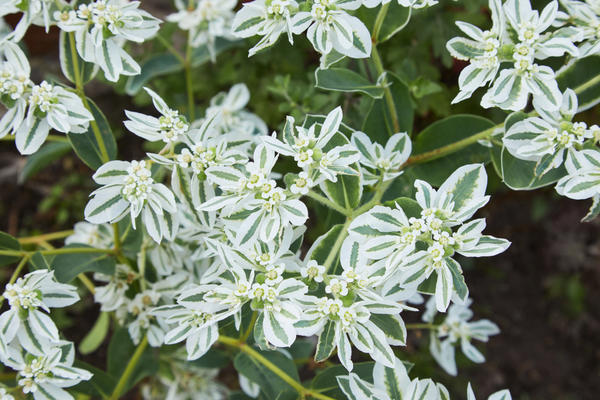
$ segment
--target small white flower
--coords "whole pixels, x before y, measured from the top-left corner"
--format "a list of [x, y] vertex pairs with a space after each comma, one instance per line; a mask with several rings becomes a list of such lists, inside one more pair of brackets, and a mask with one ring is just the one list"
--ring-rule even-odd
[[342, 297], [348, 295], [348, 289], [346, 281], [337, 279], [338, 278], [333, 278], [328, 283], [325, 288], [325, 293], [332, 294], [337, 297], [339, 296]]
[[309, 260], [308, 262], [300, 271], [302, 277], [309, 280], [313, 280], [316, 282], [323, 282], [323, 277], [325, 273], [325, 266], [321, 265], [315, 260]]

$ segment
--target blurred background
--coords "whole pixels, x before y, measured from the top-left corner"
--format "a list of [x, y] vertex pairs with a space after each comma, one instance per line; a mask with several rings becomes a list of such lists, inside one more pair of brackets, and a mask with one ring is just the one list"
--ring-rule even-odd
[[[461, 261], [474, 303], [475, 319], [487, 318], [497, 323], [502, 332], [485, 345], [478, 345], [487, 358], [486, 364], [474, 365], [457, 352], [459, 377], [455, 379], [445, 374], [429, 356], [427, 334], [412, 331], [404, 355], [417, 364], [413, 371], [415, 376], [432, 378], [445, 384], [457, 398], [465, 398], [465, 386], [469, 380], [480, 394], [488, 394], [505, 387], [510, 388], [515, 399], [597, 400], [600, 390], [600, 220], [590, 223], [579, 223], [591, 204], [559, 198], [551, 187], [531, 192], [509, 191], [489, 167], [491, 201], [479, 214], [488, 220], [487, 233], [512, 240], [513, 244], [505, 253], [488, 259]], [[305, 38], [298, 36], [294, 48], [283, 39], [273, 48], [247, 60], [248, 42], [220, 54], [216, 64], [208, 63], [194, 69], [194, 93], [198, 109], [206, 108], [212, 96], [239, 82], [245, 83], [253, 94], [248, 108], [263, 118], [271, 130], [278, 130], [288, 113], [301, 120], [306, 113], [326, 113], [339, 103], [344, 106], [347, 124], [360, 130], [369, 105], [364, 98], [319, 90], [314, 87], [314, 70], [319, 66], [319, 58]], [[415, 110], [414, 132], [418, 132], [431, 123], [452, 114], [473, 113], [502, 123], [506, 113], [481, 109], [479, 103], [481, 94], [452, 107], [449, 103], [456, 93], [457, 78], [463, 64], [452, 59], [445, 49], [446, 41], [458, 33], [453, 21], [464, 20], [485, 28], [490, 24], [485, 0], [462, 0], [458, 2], [448, 1], [415, 14], [406, 28], [380, 49], [386, 68], [398, 75], [410, 90]], [[68, 148], [57, 149], [34, 168], [16, 152], [13, 142], [0, 142], [0, 230], [19, 237], [69, 229], [82, 218], [88, 194], [93, 190], [92, 173]], [[147, 150], [136, 136], [127, 133], [122, 124], [125, 109], [153, 112], [145, 93], [131, 98], [125, 94], [125, 78], [120, 81], [116, 90], [99, 76], [86, 87], [86, 92], [104, 112], [118, 137], [119, 157], [126, 160], [142, 158]], [[58, 54], [58, 32], [53, 28], [48, 35], [40, 27], [32, 27], [25, 40], [35, 81], [61, 78]], [[94, 323], [98, 308], [88, 296], [73, 309], [52, 311], [69, 340], [80, 341]], [[172, 105], [186, 107], [183, 72], [151, 81], [151, 86]], [[308, 244], [335, 222], [336, 215], [311, 215], [307, 237]], [[174, 10], [168, 0], [144, 0], [142, 7], [161, 19]], [[165, 51], [160, 42], [154, 41], [131, 50], [138, 60], [143, 61], [146, 54]], [[575, 118], [591, 124], [600, 122], [600, 108], [596, 107]], [[99, 366], [104, 366], [105, 348], [100, 349], [83, 360]], [[161, 32], [179, 46], [185, 37], [173, 33], [174, 27], [166, 24]], [[347, 66], [370, 74], [370, 67], [366, 62], [353, 60]], [[411, 190], [398, 186], [388, 196], [394, 198]], [[0, 270], [0, 281], [7, 282], [11, 272], [8, 267]], [[418, 322], [419, 316], [406, 313], [407, 322]], [[20, 16], [11, 16], [6, 20], [14, 25]], [[226, 370], [220, 376], [229, 383]], [[538, 7], [545, 2], [533, 2]]]

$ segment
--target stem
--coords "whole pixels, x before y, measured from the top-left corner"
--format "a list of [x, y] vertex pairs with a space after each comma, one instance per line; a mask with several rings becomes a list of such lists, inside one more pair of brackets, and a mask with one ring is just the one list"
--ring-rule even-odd
[[176, 48], [172, 46], [167, 39], [165, 39], [162, 35], [158, 34], [156, 36], [157, 38], [166, 49], [171, 53], [180, 61], [183, 66], [186, 62], [185, 59]]
[[475, 143], [480, 140], [490, 137], [495, 130], [503, 127], [503, 123], [494, 126], [469, 137], [439, 148], [423, 153], [409, 157], [409, 158], [402, 167], [405, 167], [414, 164], [433, 160], [455, 152]]
[[335, 400], [330, 397], [306, 388], [297, 381], [291, 377], [277, 366], [263, 356], [258, 352], [248, 345], [233, 338], [224, 336], [220, 336], [218, 340], [221, 343], [238, 349], [263, 365], [272, 372], [297, 391], [301, 398], [310, 397], [322, 400]]
[[[390, 3], [387, 3], [381, 7], [376, 17], [372, 37], [372, 43], [373, 43], [371, 55], [376, 68], [378, 77], [385, 73], [385, 69], [382, 62], [380, 55], [377, 48], [379, 34], [384, 21], [387, 14]], [[389, 85], [384, 82], [384, 98], [388, 108], [395, 133], [400, 131], [400, 126], [395, 104]]]
[[254, 327], [256, 321], [258, 317], [258, 312], [254, 311], [252, 315], [250, 323], [248, 327], [241, 337], [240, 338], [240, 342], [246, 342], [252, 331]]
[[18, 240], [20, 244], [37, 244], [46, 241], [50, 241], [64, 238], [73, 234], [75, 232], [72, 230], [61, 231], [33, 236], [19, 238]]
[[412, 324], [406, 324], [406, 329], [410, 330], [412, 329], [416, 330], [417, 329], [430, 329], [432, 330], [437, 328], [437, 326], [433, 324], [429, 323], [414, 323]]
[[[75, 45], [75, 40], [74, 33], [70, 32], [69, 35], [71, 54], [73, 62], [73, 66], [76, 82], [76, 91], [88, 111], [92, 112], [84, 91], [84, 85], [80, 71], [78, 54]], [[90, 124], [100, 151], [101, 160], [105, 163], [110, 160], [108, 153], [99, 128], [94, 118], [90, 123]]]
[[112, 224], [113, 228], [113, 236], [114, 246], [114, 250], [116, 254], [120, 254], [121, 250], [121, 243], [118, 225], [119, 224], [116, 223]]
[[186, 52], [184, 66], [185, 75], [186, 87], [188, 102], [188, 111], [191, 122], [195, 121], [195, 114], [193, 94], [192, 80], [191, 75], [191, 61], [192, 47], [190, 43], [190, 35], [188, 32], [188, 39], [186, 48]]
[[372, 36], [372, 41], [374, 44], [377, 43], [380, 31], [388, 11], [390, 4], [391, 3], [387, 3], [382, 6], [381, 7], [376, 17], [376, 19], [374, 25]]
[[348, 233], [348, 228], [352, 220], [350, 217], [347, 217], [345, 222], [328, 255], [324, 263], [325, 270], [325, 274], [327, 274], [333, 263], [338, 255], [338, 253]]
[[[48, 136], [45, 141], [54, 142], [58, 142], [69, 143], [69, 141], [66, 137], [54, 135], [48, 135]], [[7, 136], [0, 138], [0, 141], [14, 141], [16, 136], [12, 135], [7, 135]]]
[[323, 196], [311, 190], [310, 190], [307, 195], [310, 198], [328, 207], [337, 211], [342, 214], [347, 216], [351, 214], [351, 211], [347, 210], [334, 202]]
[[148, 344], [148, 338], [146, 334], [137, 347], [132, 357], [129, 361], [114, 390], [109, 400], [116, 400], [120, 397], [121, 393], [124, 389], [140, 358]]
[[[114, 249], [86, 248], [88, 247], [77, 248], [69, 248], [53, 249], [38, 251], [43, 255], [73, 254], [90, 253], [104, 253], [109, 254], [114, 253]], [[12, 256], [27, 257], [31, 257], [37, 251], [30, 251], [8, 250], [0, 250], [0, 256]]]
[[88, 289], [92, 295], [94, 295], [96, 290], [95, 286], [91, 280], [83, 273], [81, 273], [77, 275], [78, 278], [82, 283]]

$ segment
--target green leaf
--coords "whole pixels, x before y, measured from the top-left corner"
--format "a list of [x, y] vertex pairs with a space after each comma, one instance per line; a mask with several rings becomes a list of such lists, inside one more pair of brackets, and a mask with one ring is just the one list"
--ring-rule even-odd
[[361, 75], [351, 70], [343, 68], [334, 68], [324, 69], [318, 68], [315, 72], [316, 87], [327, 90], [346, 92], [358, 92], [363, 93], [373, 98], [381, 98], [384, 93], [384, 88], [373, 83]]
[[387, 337], [400, 342], [404, 344], [406, 343], [406, 329], [401, 322], [400, 317], [396, 318], [392, 315], [384, 314], [371, 314], [370, 320], [383, 331], [386, 336]]
[[[109, 275], [114, 274], [116, 263], [114, 257], [104, 253], [70, 253], [57, 255], [52, 262], [51, 267], [55, 272], [55, 276], [58, 282], [67, 283], [74, 279], [79, 273], [90, 272], [97, 272]], [[89, 246], [75, 244], [65, 246], [65, 249], [72, 248], [92, 248]]]
[[[311, 383], [311, 389], [316, 390], [323, 394], [336, 399], [344, 399], [346, 398], [339, 388], [336, 379], [337, 376], [348, 376], [348, 371], [341, 365], [336, 365], [325, 369], [318, 373], [313, 379]], [[362, 379], [369, 381], [372, 381], [374, 362], [362, 362], [358, 363], [354, 363], [352, 372], [358, 375]]]
[[600, 55], [595, 55], [580, 59], [570, 64], [566, 67], [557, 72], [557, 81], [560, 89], [563, 91], [570, 88], [577, 92], [578, 102], [578, 111], [580, 112], [591, 108], [600, 102], [600, 79], [593, 83], [592, 80], [600, 77]]
[[41, 147], [37, 152], [28, 157], [24, 167], [19, 176], [18, 181], [20, 185], [56, 160], [61, 158], [71, 150], [71, 145], [66, 142], [48, 142]]
[[503, 147], [494, 146], [491, 150], [493, 162], [499, 165], [502, 179], [507, 186], [514, 190], [532, 190], [553, 184], [568, 173], [564, 166], [551, 170], [539, 178], [536, 174], [536, 162], [518, 159], [511, 155], [509, 151]]
[[321, 362], [325, 360], [330, 357], [334, 350], [336, 346], [336, 322], [332, 321], [328, 321], [325, 326], [323, 330], [319, 336], [316, 350], [314, 358], [316, 362]]
[[[14, 250], [18, 251], [22, 249], [17, 239], [10, 235], [6, 233], [0, 231], [0, 250]], [[22, 258], [18, 256], [0, 256], [0, 266], [2, 266], [18, 262]]]
[[32, 270], [36, 270], [45, 269], [50, 270], [51, 268], [51, 264], [45, 256], [43, 255], [38, 251], [31, 256], [29, 260], [29, 263], [32, 269]]
[[413, 128], [414, 108], [409, 89], [396, 75], [388, 72], [386, 79], [391, 92], [396, 112], [398, 116], [399, 128], [397, 132], [394, 127], [388, 106], [385, 101], [385, 98], [373, 100], [369, 111], [364, 121], [362, 129], [372, 140], [380, 143], [385, 144], [390, 136], [399, 132], [406, 132], [410, 135]]
[[[61, 31], [59, 39], [59, 52], [61, 69], [64, 75], [70, 82], [75, 83], [77, 82], [72, 49], [75, 49], [75, 45], [72, 41], [75, 35], [71, 35], [65, 31]], [[81, 78], [81, 82], [85, 84], [94, 78], [99, 68], [95, 64], [86, 62], [80, 57], [76, 50], [75, 51], [75, 55], [78, 66], [78, 71]]]
[[[437, 149], [469, 137], [494, 126], [493, 122], [485, 118], [473, 115], [454, 115], [431, 124], [421, 132], [413, 142], [413, 156]], [[422, 165], [416, 165], [410, 168], [410, 174], [416, 178], [424, 180], [435, 186], [441, 185], [452, 171], [466, 164], [477, 163], [486, 163], [490, 161], [490, 155], [488, 149], [480, 144], [474, 143], [454, 153], [428, 162]]]
[[[245, 376], [251, 381], [259, 385], [264, 396], [268, 399], [276, 400], [278, 395], [285, 390], [294, 390], [291, 386], [257, 360], [242, 351], [235, 358], [233, 363], [236, 370], [241, 374]], [[299, 382], [299, 376], [293, 360], [276, 351], [260, 351], [255, 348], [260, 354], [278, 367], [295, 380]]]
[[[75, 152], [82, 161], [92, 169], [96, 169], [103, 165], [102, 155], [99, 144], [92, 128], [92, 123], [86, 132], [78, 134], [72, 133], [66, 134]], [[115, 160], [117, 153], [117, 145], [108, 121], [104, 115], [94, 102], [88, 99], [90, 110], [100, 131], [102, 141], [106, 150], [109, 160]]]
[[[108, 349], [107, 371], [117, 382], [127, 366], [127, 361], [131, 359], [137, 346], [132, 341], [129, 335], [127, 328], [121, 327], [114, 331], [109, 344]], [[142, 354], [133, 372], [130, 377], [123, 393], [125, 393], [138, 382], [145, 377], [155, 375], [159, 367], [159, 363], [156, 354], [152, 348], [146, 348]]]
[[404, 28], [409, 22], [411, 14], [411, 8], [402, 6], [396, 1], [392, 1], [389, 6], [388, 12], [379, 32], [377, 40], [380, 43], [387, 41]]
[[422, 209], [416, 200], [406, 197], [399, 197], [399, 198], [385, 202], [384, 205], [391, 208], [395, 208], [397, 203], [403, 210], [407, 217], [411, 217], [420, 218]]
[[73, 364], [75, 367], [84, 369], [89, 371], [94, 374], [90, 380], [81, 382], [72, 388], [73, 392], [83, 393], [92, 396], [95, 398], [100, 398], [104, 399], [110, 396], [118, 381], [118, 377], [111, 376], [102, 370], [76, 359]]
[[310, 259], [316, 260], [322, 266], [331, 252], [335, 242], [340, 234], [343, 227], [343, 224], [337, 224], [330, 228], [330, 230], [316, 239], [312, 246], [310, 250]]
[[[353, 209], [359, 206], [363, 191], [363, 187], [359, 176], [347, 175], [337, 175], [337, 182], [332, 182], [327, 179], [321, 187], [329, 199], [347, 210]], [[323, 151], [328, 151], [335, 147], [345, 145], [351, 142], [341, 133], [337, 132], [324, 148]], [[359, 172], [359, 165], [355, 163], [348, 166]]]
[[89, 354], [95, 351], [102, 343], [107, 335], [110, 323], [109, 314], [106, 312], [101, 312], [93, 327], [83, 339], [79, 346], [79, 352], [84, 355]]
[[130, 77], [127, 81], [125, 88], [127, 94], [132, 96], [138, 93], [147, 82], [154, 78], [165, 75], [174, 73], [183, 70], [183, 65], [172, 53], [162, 53], [153, 55], [142, 63], [140, 64], [141, 70], [140, 74]]

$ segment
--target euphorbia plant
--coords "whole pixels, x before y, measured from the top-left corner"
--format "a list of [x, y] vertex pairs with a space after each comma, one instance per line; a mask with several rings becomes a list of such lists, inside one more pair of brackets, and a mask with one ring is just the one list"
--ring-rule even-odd
[[[453, 104], [484, 91], [479, 110], [496, 107], [498, 124], [477, 115], [453, 115], [413, 133], [413, 116], [421, 88], [384, 64], [383, 42], [399, 40], [399, 32], [438, 1], [368, 0], [257, 0], [238, 5], [236, 1], [178, 0], [164, 23], [142, 9], [142, 3], [123, 0], [90, 1], [10, 0], [0, 5], [0, 15], [23, 13], [17, 28], [5, 30], [0, 39], [0, 98], [6, 110], [0, 121], [0, 138], [15, 141], [17, 150], [33, 163], [48, 162], [34, 155], [57, 143], [71, 148], [90, 169], [96, 186], [75, 229], [19, 239], [0, 233], [0, 264], [17, 266], [2, 295], [8, 307], [0, 316], [0, 360], [13, 374], [0, 391], [2, 400], [31, 394], [35, 399], [118, 398], [134, 388], [146, 398], [379, 399], [448, 399], [446, 386], [422, 377], [409, 378], [411, 359], [403, 350], [409, 329], [429, 330], [431, 355], [448, 374], [456, 376], [455, 348], [476, 364], [486, 360], [475, 344], [499, 333], [496, 323], [472, 317], [468, 275], [459, 264], [466, 257], [491, 257], [505, 251], [511, 242], [483, 233], [487, 222], [476, 213], [493, 199], [487, 193], [488, 173], [496, 174], [513, 190], [528, 190], [555, 184], [558, 194], [577, 199], [594, 199], [587, 221], [600, 213], [600, 127], [587, 125], [576, 116], [600, 102], [600, 6], [596, 0], [549, 2], [539, 12], [526, 0], [489, 0], [490, 22], [483, 28], [458, 20], [455, 25], [467, 36], [449, 39], [446, 51], [463, 62]], [[247, 110], [251, 94], [243, 83], [215, 96], [200, 116], [193, 71], [207, 60], [226, 67], [231, 47], [249, 46], [249, 67], [284, 36], [281, 46], [297, 44], [304, 33], [321, 58], [314, 82], [340, 104], [309, 111], [284, 92], [293, 114], [268, 129], [261, 117]], [[107, 117], [85, 93], [86, 82], [103, 77], [110, 83], [126, 79], [125, 92], [149, 96], [154, 107], [145, 112], [124, 110], [123, 128], [152, 146], [143, 159], [121, 160]], [[75, 360], [75, 344], [66, 340], [52, 320], [51, 308], [68, 306], [89, 295], [101, 306], [97, 321], [78, 349], [87, 354], [97, 349], [113, 326], [107, 370]], [[22, 40], [31, 24], [60, 28], [60, 64], [64, 77], [34, 83]], [[131, 43], [157, 42], [168, 51], [137, 63]], [[185, 74], [185, 93], [171, 93], [159, 80], [181, 71]], [[240, 384], [219, 383], [215, 367], [224, 368], [232, 362]], [[319, 363], [316, 375], [297, 374], [309, 358]], [[423, 323], [405, 324], [405, 314], [421, 312]], [[185, 36], [183, 50], [160, 31], [167, 28], [172, 37]], [[489, 396], [489, 400], [511, 399], [507, 389]], [[466, 398], [476, 398], [469, 385]], [[316, 215], [329, 216], [318, 225]]]

